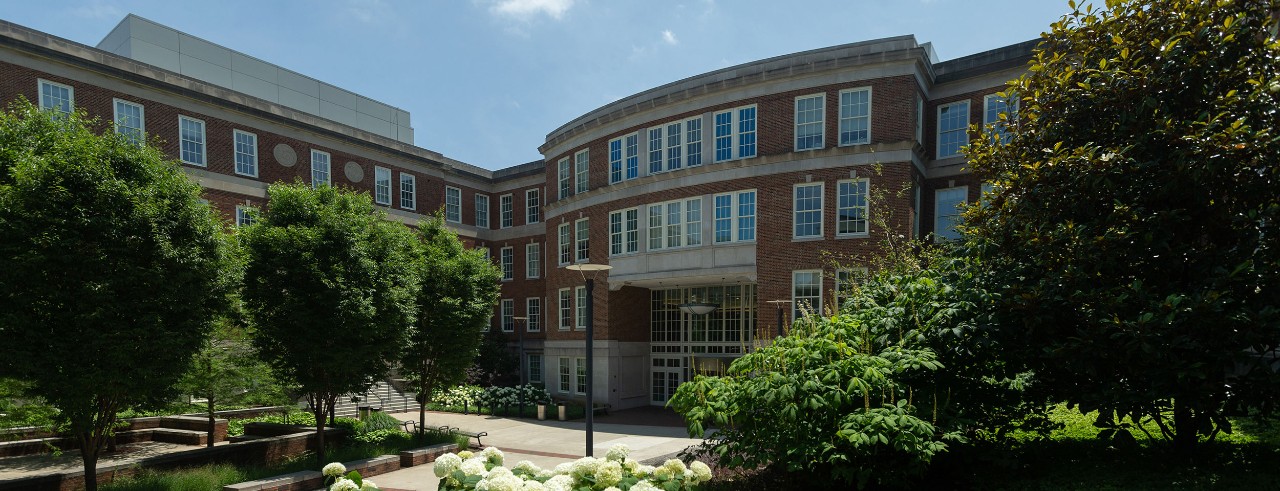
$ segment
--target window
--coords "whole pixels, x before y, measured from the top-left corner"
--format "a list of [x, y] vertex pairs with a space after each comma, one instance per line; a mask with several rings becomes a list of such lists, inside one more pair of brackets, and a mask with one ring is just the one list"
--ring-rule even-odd
[[558, 233], [559, 265], [563, 266], [573, 262], [573, 256], [572, 235], [571, 224], [567, 223], [561, 223], [558, 228]]
[[837, 182], [838, 194], [836, 220], [836, 235], [841, 236], [855, 236], [868, 234], [868, 207], [867, 203], [869, 180], [865, 179], [843, 180]]
[[649, 173], [654, 174], [662, 172], [663, 168], [663, 127], [648, 129], [649, 149]]
[[572, 185], [572, 174], [571, 165], [568, 157], [561, 159], [558, 163], [558, 174], [559, 192], [558, 199], [562, 200], [571, 196], [573, 190]]
[[[1013, 97], [1003, 97], [997, 93], [984, 97], [984, 127], [989, 135], [1003, 143], [1008, 143], [1011, 137], [1007, 130], [1007, 125], [1017, 119], [1017, 99]], [[1003, 114], [1004, 118], [999, 117]]]
[[583, 218], [575, 222], [576, 234], [575, 247], [576, 251], [575, 262], [589, 262], [589, 218]]
[[514, 332], [514, 319], [515, 315], [514, 299], [501, 299], [501, 328], [503, 332]]
[[541, 258], [540, 243], [530, 243], [525, 245], [526, 251], [526, 278], [530, 279], [539, 278], [541, 270]]
[[206, 165], [205, 152], [205, 125], [203, 121], [179, 115], [180, 149], [180, 159], [186, 163], [202, 167]]
[[489, 196], [477, 193], [475, 196], [475, 225], [479, 228], [489, 228]]
[[500, 263], [503, 281], [509, 281], [514, 279], [514, 250], [511, 246], [500, 248]]
[[578, 194], [589, 192], [589, 150], [585, 149], [575, 154], [575, 164], [576, 168], [575, 177], [575, 193]]
[[572, 295], [570, 289], [564, 288], [558, 291], [559, 306], [558, 313], [558, 326], [560, 331], [566, 331], [570, 329], [572, 320]]
[[570, 357], [559, 357], [559, 390], [563, 393], [567, 393], [570, 391], [571, 383], [571, 376]]
[[667, 158], [666, 171], [675, 170], [682, 167], [682, 124], [678, 122], [666, 124]]
[[721, 194], [714, 196], [713, 201], [714, 224], [713, 239], [714, 243], [724, 243], [736, 241], [750, 241], [755, 239], [755, 190]]
[[685, 200], [681, 200], [649, 205], [649, 250], [701, 245], [701, 214], [702, 203], [701, 198], [692, 198]]
[[822, 230], [823, 188], [822, 183], [814, 183], [810, 184], [799, 184], [794, 187], [794, 238], [805, 238], [820, 237], [824, 234]]
[[[668, 123], [648, 130], [649, 140], [649, 173], [652, 174], [679, 169], [688, 166], [698, 166], [702, 164], [702, 118], [694, 118], [687, 120]], [[630, 148], [627, 155], [634, 155]], [[632, 165], [629, 159], [627, 165]]]
[[450, 222], [459, 223], [461, 215], [461, 190], [457, 188], [446, 186], [445, 191], [445, 219]]
[[968, 135], [967, 130], [969, 115], [969, 101], [960, 101], [938, 107], [938, 141], [937, 158], [941, 159], [960, 155], [960, 148], [967, 144]]
[[538, 189], [530, 189], [525, 191], [526, 197], [526, 224], [536, 223], [540, 222], [540, 193]]
[[375, 203], [389, 206], [391, 203], [391, 170], [381, 167], [375, 167], [375, 197]]
[[513, 195], [507, 194], [500, 196], [500, 228], [508, 228], [513, 226]]
[[257, 211], [255, 208], [247, 206], [241, 206], [237, 205], [235, 212], [236, 225], [239, 227], [243, 227], [251, 225], [256, 222]]
[[585, 358], [580, 357], [575, 359], [576, 369], [576, 388], [575, 390], [577, 394], [585, 394], [587, 385], [586, 378], [587, 370]]
[[587, 300], [587, 295], [585, 286], [577, 286], [575, 289], [575, 310], [576, 316], [575, 330], [585, 330], [587, 322], [587, 310], [586, 306]]
[[400, 203], [401, 207], [407, 210], [416, 210], [416, 175], [401, 172], [400, 175]]
[[685, 245], [690, 246], [694, 246], [701, 245], [701, 234], [702, 230], [701, 217], [702, 208], [701, 203], [701, 198], [686, 200], [685, 213]]
[[935, 223], [934, 227], [935, 241], [955, 239], [961, 237], [955, 227], [960, 223], [962, 206], [966, 202], [968, 193], [967, 186], [961, 186], [952, 188], [940, 189], [935, 192]]
[[527, 332], [541, 332], [541, 322], [540, 297], [528, 297], [526, 301]]
[[686, 153], [685, 151], [686, 166], [691, 167], [699, 166], [703, 163], [701, 159], [702, 153], [701, 141], [702, 139], [702, 118], [689, 119], [685, 124], [685, 141]]
[[713, 114], [715, 159], [716, 162], [752, 157], [756, 156], [756, 106], [752, 105]]
[[610, 183], [614, 184], [622, 181], [624, 176], [623, 169], [623, 138], [618, 138], [609, 141], [608, 145], [609, 151], [608, 151], [610, 175]]
[[795, 151], [821, 149], [824, 145], [824, 126], [825, 94], [796, 97], [795, 102]]
[[793, 308], [792, 319], [799, 319], [807, 315], [819, 313], [821, 297], [821, 283], [822, 279], [820, 270], [793, 271]]
[[870, 144], [871, 87], [865, 88], [845, 90], [840, 92], [840, 113], [839, 117], [840, 145]]
[[625, 141], [625, 179], [635, 179], [638, 175], [638, 161], [639, 157], [638, 152], [639, 133], [626, 136]]
[[657, 250], [663, 248], [663, 233], [664, 229], [663, 224], [665, 206], [657, 203], [656, 205], [648, 205], [648, 237], [649, 241], [648, 250]]
[[330, 184], [330, 154], [319, 150], [311, 149], [311, 169], [312, 187], [316, 188], [320, 186]]
[[238, 130], [233, 130], [234, 146], [235, 173], [241, 175], [252, 177], [258, 177], [257, 156], [257, 138], [255, 134], [245, 132]]
[[638, 252], [638, 209], [634, 208], [610, 213], [610, 255], [618, 255]]
[[924, 116], [924, 99], [917, 93], [916, 102], [915, 135], [916, 141], [922, 145], [924, 144], [923, 140]]
[[913, 233], [912, 238], [919, 238], [921, 233], [921, 205], [923, 190], [919, 184], [913, 184], [913, 208], [912, 213], [913, 227], [912, 231]]
[[835, 310], [839, 311], [852, 296], [854, 286], [863, 280], [867, 275], [867, 268], [850, 268], [836, 271], [835, 284], [835, 290], [833, 293], [835, 304]]
[[528, 378], [527, 379], [529, 384], [536, 384], [540, 386], [544, 384], [542, 366], [542, 354], [528, 354], [527, 357]]
[[39, 104], [41, 109], [56, 111], [65, 115], [72, 112], [74, 96], [74, 89], [70, 86], [41, 79], [38, 79], [39, 89]]
[[125, 136], [132, 142], [136, 144], [142, 144], [145, 139], [144, 109], [142, 105], [119, 99], [114, 99], [114, 116], [116, 132]]

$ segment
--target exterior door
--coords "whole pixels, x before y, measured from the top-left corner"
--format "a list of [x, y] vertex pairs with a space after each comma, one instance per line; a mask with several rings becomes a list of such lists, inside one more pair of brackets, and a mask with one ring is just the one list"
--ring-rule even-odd
[[654, 356], [651, 371], [651, 403], [655, 405], [665, 405], [677, 389], [679, 385], [687, 379], [687, 357]]

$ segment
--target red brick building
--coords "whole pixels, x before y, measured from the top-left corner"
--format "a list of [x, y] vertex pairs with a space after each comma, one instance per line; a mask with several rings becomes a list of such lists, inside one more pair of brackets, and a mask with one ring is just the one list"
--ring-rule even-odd
[[471, 246], [486, 248], [505, 274], [492, 328], [505, 332], [523, 331], [527, 377], [568, 398], [585, 392], [585, 293], [583, 277], [564, 266], [589, 262], [613, 267], [597, 278], [594, 302], [596, 397], [618, 408], [665, 403], [677, 385], [697, 373], [715, 373], [796, 316], [829, 308], [887, 237], [933, 241], [953, 234], [957, 203], [978, 200], [982, 184], [966, 170], [959, 149], [969, 140], [969, 126], [993, 123], [1011, 106], [995, 94], [1023, 71], [1035, 41], [941, 62], [911, 35], [867, 41], [772, 58], [702, 74], [639, 93], [591, 111], [550, 132], [539, 150], [545, 159], [491, 172], [414, 145], [409, 113], [131, 15], [95, 49], [0, 20], [0, 101], [23, 96], [52, 110], [82, 109], [122, 131], [154, 139], [206, 188], [206, 198], [231, 221], [242, 221], [245, 208], [264, 206], [267, 183], [282, 181], [325, 183], [369, 193], [391, 218], [412, 224], [438, 209]]

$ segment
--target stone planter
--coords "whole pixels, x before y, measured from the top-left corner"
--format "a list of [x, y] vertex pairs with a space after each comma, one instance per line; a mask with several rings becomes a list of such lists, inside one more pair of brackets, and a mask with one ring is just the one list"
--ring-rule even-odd
[[564, 421], [567, 420], [566, 409], [566, 405], [560, 404], [562, 405], [557, 405], [558, 411], [558, 416], [560, 421]]
[[546, 405], [540, 403], [537, 407], [537, 420], [546, 420]]

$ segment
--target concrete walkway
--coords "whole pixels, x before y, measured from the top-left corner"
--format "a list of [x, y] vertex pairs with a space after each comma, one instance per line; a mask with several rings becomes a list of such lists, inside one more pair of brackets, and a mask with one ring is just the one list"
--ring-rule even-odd
[[[585, 453], [585, 422], [581, 420], [562, 422], [436, 412], [427, 412], [426, 423], [429, 428], [447, 425], [468, 431], [489, 433], [482, 440], [485, 446], [497, 447], [504, 452], [506, 465], [510, 466], [521, 460], [529, 460], [541, 467], [550, 467], [579, 458]], [[684, 427], [598, 422], [594, 424], [594, 456], [601, 457], [615, 444], [623, 443], [631, 448], [631, 457], [639, 461], [671, 454], [703, 440], [689, 438]], [[433, 469], [433, 463], [409, 468], [370, 478], [385, 490], [436, 490], [438, 485]], [[629, 415], [627, 411], [619, 411], [603, 419], [619, 421], [660, 421], [668, 424], [672, 418], [664, 418], [644, 408]], [[417, 421], [419, 415], [415, 412], [391, 414], [399, 419]]]

